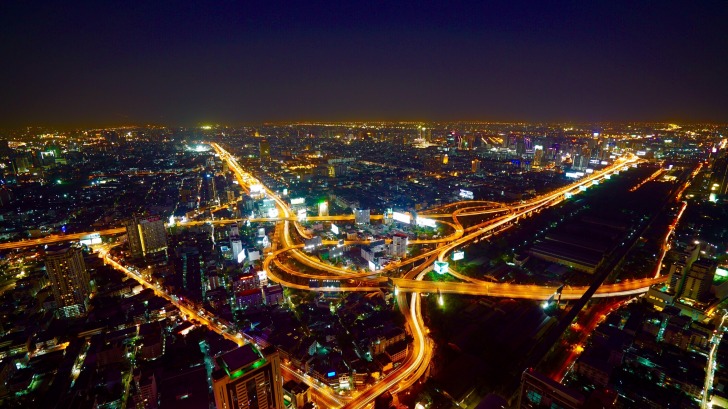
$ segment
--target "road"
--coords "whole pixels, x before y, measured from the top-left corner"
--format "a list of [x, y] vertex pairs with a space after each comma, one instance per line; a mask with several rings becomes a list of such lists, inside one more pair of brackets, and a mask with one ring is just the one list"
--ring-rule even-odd
[[721, 341], [723, 333], [723, 326], [728, 315], [727, 313], [724, 313], [718, 326], [714, 332], [710, 340], [711, 347], [708, 358], [708, 365], [706, 369], [706, 374], [701, 403], [701, 409], [707, 409], [711, 407], [710, 398], [713, 387], [714, 375], [716, 368], [716, 360], [717, 350]]

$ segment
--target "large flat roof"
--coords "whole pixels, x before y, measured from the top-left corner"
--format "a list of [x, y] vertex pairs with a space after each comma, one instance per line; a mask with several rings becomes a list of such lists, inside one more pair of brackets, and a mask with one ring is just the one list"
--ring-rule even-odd
[[246, 344], [220, 356], [220, 360], [224, 368], [230, 373], [234, 372], [240, 369], [247, 367], [261, 358], [261, 356], [255, 348], [250, 344]]

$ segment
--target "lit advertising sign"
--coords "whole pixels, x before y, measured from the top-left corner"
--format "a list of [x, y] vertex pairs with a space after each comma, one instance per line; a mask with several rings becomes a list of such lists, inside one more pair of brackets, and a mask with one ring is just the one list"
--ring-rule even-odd
[[584, 171], [588, 174], [590, 174], [594, 172], [594, 169], [588, 168]]
[[565, 177], [570, 178], [575, 178], [573, 179], [579, 178], [579, 176], [577, 172], [566, 172], [565, 175]]
[[340, 234], [340, 232], [339, 227], [332, 223], [331, 226], [331, 232], [335, 234], [336, 235]]
[[644, 156], [646, 155], [646, 151], [640, 150], [642, 151], [637, 151], [636, 154], [638, 156]]
[[397, 221], [408, 224], [411, 223], [411, 217], [409, 214], [398, 212], [393, 212], [392, 214], [392, 218]]
[[250, 193], [252, 194], [261, 193], [263, 189], [262, 190], [262, 185], [258, 184], [252, 184], [254, 185], [250, 185]]
[[307, 217], [307, 213], [306, 209], [299, 209], [297, 213], [297, 216], [299, 220], [305, 220]]
[[452, 256], [452, 260], [455, 261], [461, 260], [464, 259], [464, 251], [460, 250], [461, 251], [457, 251], [453, 252]]
[[434, 266], [434, 271], [438, 274], [444, 274], [448, 272], [448, 269], [449, 263], [440, 261], [435, 261]]
[[306, 203], [304, 198], [294, 198], [292, 199], [291, 200], [291, 204], [294, 205], [298, 205]]
[[416, 220], [416, 224], [419, 226], [435, 228], [436, 226], [436, 221], [432, 219], [430, 219], [418, 217]]
[[97, 244], [100, 244], [102, 241], [99, 233], [93, 233], [82, 237], [80, 241], [81, 244], [89, 246]]
[[460, 189], [459, 196], [464, 198], [467, 199], [474, 199], [474, 193], [471, 191], [463, 189]]
[[607, 165], [610, 163], [607, 161], [601, 161], [601, 163], [600, 161], [601, 165]]

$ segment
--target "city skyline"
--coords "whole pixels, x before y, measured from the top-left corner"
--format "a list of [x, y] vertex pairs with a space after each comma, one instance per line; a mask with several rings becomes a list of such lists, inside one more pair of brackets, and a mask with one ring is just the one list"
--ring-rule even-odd
[[0, 1], [0, 358], [0, 408], [271, 409], [459, 409], [728, 408], [728, 223], [728, 34], [728, 1], [492, 1], [426, 2], [225, 1]]

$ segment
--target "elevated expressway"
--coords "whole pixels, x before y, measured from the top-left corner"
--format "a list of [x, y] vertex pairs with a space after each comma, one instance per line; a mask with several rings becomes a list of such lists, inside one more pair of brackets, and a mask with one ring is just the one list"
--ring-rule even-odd
[[[452, 223], [440, 220], [436, 223], [448, 225], [454, 231], [446, 237], [424, 241], [414, 240], [409, 244], [437, 244], [436, 248], [413, 257], [392, 263], [377, 271], [354, 271], [334, 266], [308, 256], [301, 250], [303, 245], [294, 243], [289, 230], [289, 223], [296, 220], [285, 202], [264, 186], [267, 194], [276, 201], [283, 223], [277, 224], [276, 235], [284, 245], [281, 249], [269, 252], [264, 259], [263, 268], [270, 279], [295, 289], [326, 292], [377, 291], [390, 283], [394, 286], [399, 305], [414, 339], [412, 351], [401, 365], [381, 381], [350, 400], [344, 407], [349, 408], [367, 407], [378, 396], [386, 391], [404, 390], [418, 380], [427, 368], [433, 352], [421, 314], [421, 293], [446, 293], [497, 296], [513, 298], [547, 299], [555, 293], [557, 288], [544, 286], [487, 282], [470, 278], [467, 282], [434, 282], [422, 280], [425, 274], [430, 271], [435, 260], [444, 260], [449, 252], [478, 238], [491, 236], [545, 207], [554, 205], [566, 199], [568, 194], [578, 194], [583, 188], [596, 184], [600, 180], [639, 161], [636, 157], [622, 158], [612, 165], [569, 185], [527, 201], [506, 205], [488, 202], [460, 202], [446, 205], [421, 214], [429, 218], [452, 218]], [[603, 286], [597, 293], [597, 297], [627, 295], [644, 292], [653, 284], [665, 280], [659, 278], [623, 282]], [[216, 143], [211, 145], [236, 175], [245, 174], [232, 156]], [[492, 214], [493, 218], [466, 228], [458, 221], [458, 216], [486, 216]], [[562, 299], [578, 299], [589, 287], [568, 287], [563, 289]], [[307, 268], [321, 273], [306, 273], [287, 265], [279, 259], [281, 255], [289, 256]], [[401, 278], [387, 278], [381, 275], [411, 264], [412, 269]], [[308, 220], [352, 220], [354, 216], [329, 216]], [[311, 286], [311, 280], [324, 280], [337, 285]], [[239, 181], [245, 181], [244, 176], [238, 176]], [[406, 293], [410, 294], [408, 304]]]

